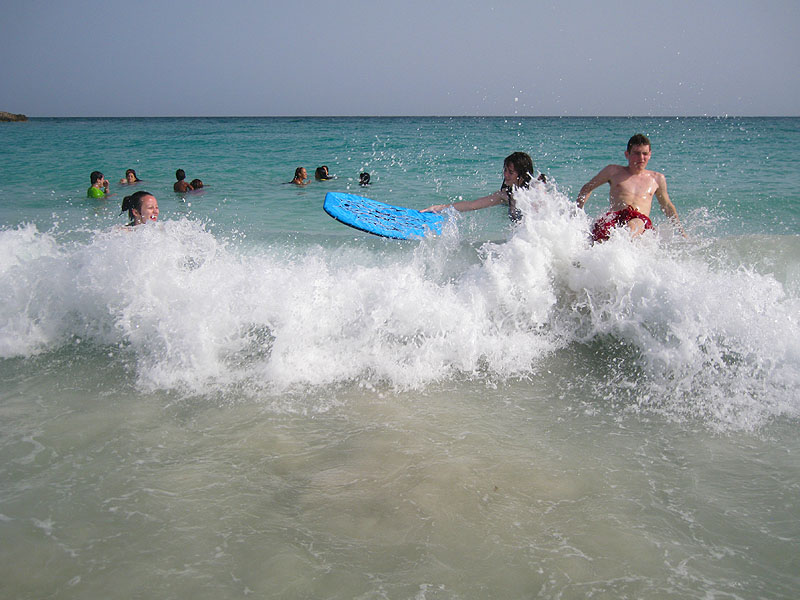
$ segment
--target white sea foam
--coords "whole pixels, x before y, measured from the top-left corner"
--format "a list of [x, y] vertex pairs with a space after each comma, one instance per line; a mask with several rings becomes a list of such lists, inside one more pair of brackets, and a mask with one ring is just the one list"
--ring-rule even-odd
[[[746, 265], [722, 266], [698, 245], [675, 238], [667, 228], [634, 241], [623, 231], [616, 231], [609, 242], [593, 246], [587, 241], [588, 218], [552, 186], [540, 186], [518, 199], [527, 216], [504, 240], [477, 245], [465, 243], [459, 233], [471, 216], [455, 215], [441, 238], [413, 244], [243, 248], [218, 238], [197, 222], [184, 219], [125, 230], [98, 231], [87, 243], [62, 242], [29, 226], [2, 232], [0, 356], [25, 357], [80, 342], [129, 352], [138, 383], [144, 389], [171, 389], [202, 394], [235, 389], [243, 393], [355, 382], [416, 389], [444, 379], [534, 378], [539, 363], [556, 352], [596, 347], [611, 349], [592, 358], [594, 369], [614, 371], [614, 381], [638, 388], [634, 405], [705, 416], [746, 425], [771, 414], [798, 415], [799, 302], [779, 281]], [[617, 369], [616, 345], [626, 348], [627, 368]]]

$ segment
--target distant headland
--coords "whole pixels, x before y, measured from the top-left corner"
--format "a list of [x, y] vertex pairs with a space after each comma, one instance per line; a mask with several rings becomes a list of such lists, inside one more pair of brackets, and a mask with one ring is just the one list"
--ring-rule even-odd
[[26, 121], [29, 120], [27, 116], [23, 114], [16, 114], [0, 111], [0, 122]]

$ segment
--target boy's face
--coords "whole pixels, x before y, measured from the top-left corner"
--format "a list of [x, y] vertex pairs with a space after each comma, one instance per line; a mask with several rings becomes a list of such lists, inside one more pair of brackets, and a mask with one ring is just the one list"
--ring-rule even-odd
[[625, 155], [628, 161], [629, 167], [636, 169], [645, 169], [651, 157], [651, 149], [649, 145], [633, 145], [630, 151], [626, 151]]

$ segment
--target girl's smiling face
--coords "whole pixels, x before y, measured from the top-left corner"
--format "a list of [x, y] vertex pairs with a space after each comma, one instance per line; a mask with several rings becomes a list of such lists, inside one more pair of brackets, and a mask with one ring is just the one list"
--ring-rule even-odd
[[147, 196], [142, 199], [140, 210], [133, 209], [132, 211], [134, 218], [134, 224], [137, 225], [152, 221], [157, 221], [159, 212], [157, 200], [154, 196]]

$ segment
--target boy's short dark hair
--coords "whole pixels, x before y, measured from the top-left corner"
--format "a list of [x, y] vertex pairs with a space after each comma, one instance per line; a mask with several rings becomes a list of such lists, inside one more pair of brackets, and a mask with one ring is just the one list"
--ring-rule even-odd
[[630, 152], [633, 146], [646, 146], [650, 147], [651, 143], [649, 139], [645, 135], [641, 134], [635, 134], [629, 139], [626, 152]]
[[186, 175], [183, 169], [178, 169], [175, 174], [177, 181], [181, 181], [185, 179]]

